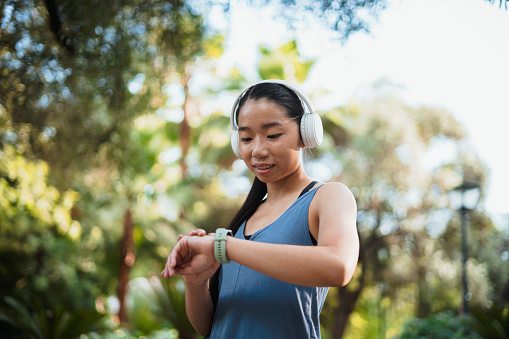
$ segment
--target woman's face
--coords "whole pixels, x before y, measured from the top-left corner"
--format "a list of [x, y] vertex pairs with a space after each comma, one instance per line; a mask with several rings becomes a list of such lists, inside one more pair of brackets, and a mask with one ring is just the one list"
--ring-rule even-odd
[[238, 115], [239, 146], [242, 157], [249, 169], [263, 182], [267, 183], [279, 181], [300, 170], [301, 160], [301, 150], [304, 146], [300, 138], [298, 125], [296, 121], [288, 117], [285, 109], [272, 101], [262, 99], [258, 100], [248, 100], [241, 108]]

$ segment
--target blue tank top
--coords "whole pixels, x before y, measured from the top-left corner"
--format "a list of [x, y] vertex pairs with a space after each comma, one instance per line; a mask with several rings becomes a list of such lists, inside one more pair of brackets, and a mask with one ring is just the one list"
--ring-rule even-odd
[[[235, 338], [320, 338], [320, 329], [319, 316], [329, 289], [328, 287], [308, 287], [290, 284], [270, 277], [234, 262], [223, 264], [219, 274], [219, 298], [213, 321], [210, 338], [214, 339]], [[273, 223], [256, 232], [251, 236], [250, 241], [256, 241], [270, 243], [313, 246], [308, 224], [308, 213], [310, 204], [318, 188], [311, 190], [300, 197]], [[245, 221], [234, 237], [244, 239]]]

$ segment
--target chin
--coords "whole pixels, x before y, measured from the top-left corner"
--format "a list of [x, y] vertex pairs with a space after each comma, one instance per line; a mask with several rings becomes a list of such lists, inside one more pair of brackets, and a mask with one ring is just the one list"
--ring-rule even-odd
[[265, 179], [262, 177], [256, 176], [260, 181], [266, 184], [269, 182], [271, 181], [268, 181], [265, 177]]

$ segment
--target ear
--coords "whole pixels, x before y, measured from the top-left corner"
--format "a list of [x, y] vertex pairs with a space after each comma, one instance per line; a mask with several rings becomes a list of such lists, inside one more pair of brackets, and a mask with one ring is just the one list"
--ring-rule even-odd
[[301, 137], [299, 135], [298, 147], [302, 149], [304, 149], [306, 147]]

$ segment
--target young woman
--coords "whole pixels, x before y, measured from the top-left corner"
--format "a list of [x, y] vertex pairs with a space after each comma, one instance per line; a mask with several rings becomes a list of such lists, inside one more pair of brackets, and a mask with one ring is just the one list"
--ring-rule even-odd
[[309, 98], [293, 85], [285, 81], [271, 80], [253, 85], [241, 94], [234, 105], [231, 118], [234, 131], [232, 145], [235, 153], [255, 175], [254, 183], [245, 202], [229, 226], [234, 236], [227, 236], [224, 228], [207, 237], [204, 230], [195, 230], [180, 238], [169, 256], [162, 276], [166, 278], [179, 274], [183, 276], [186, 286], [186, 312], [197, 333], [212, 338], [320, 338], [319, 315], [330, 286], [345, 286], [351, 279], [357, 264], [359, 249], [359, 241], [356, 228], [356, 203], [349, 189], [341, 183], [320, 184], [311, 180], [303, 169], [302, 156], [304, 147], [314, 147], [322, 142], [322, 126], [318, 116], [313, 110]]

